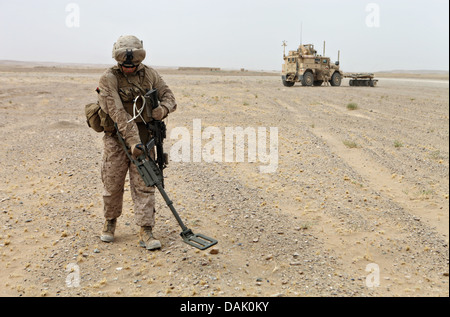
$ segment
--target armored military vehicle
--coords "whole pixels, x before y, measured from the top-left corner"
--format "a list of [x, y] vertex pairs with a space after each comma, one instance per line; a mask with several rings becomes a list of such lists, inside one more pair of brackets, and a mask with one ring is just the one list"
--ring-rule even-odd
[[[324, 83], [329, 84], [332, 86], [340, 86], [344, 75], [339, 68], [339, 61], [332, 63], [329, 57], [318, 55], [313, 44], [301, 44], [296, 51], [289, 51], [288, 55], [283, 54], [284, 62], [282, 69], [282, 81], [284, 86], [291, 87], [297, 82], [301, 82], [302, 86], [320, 86]], [[282, 46], [286, 46], [285, 41]]]
[[[350, 86], [366, 86], [375, 87], [378, 82], [373, 73], [343, 73], [339, 67], [339, 60], [333, 63], [331, 62], [329, 57], [325, 57], [325, 41], [323, 56], [317, 54], [313, 44], [301, 44], [296, 51], [289, 51], [288, 55], [283, 52], [284, 63], [282, 66], [282, 82], [285, 87], [292, 87], [296, 82], [300, 82], [304, 86], [320, 86], [324, 83], [333, 86], [340, 86], [343, 78], [350, 78], [349, 83]], [[285, 41], [282, 46], [287, 47]]]

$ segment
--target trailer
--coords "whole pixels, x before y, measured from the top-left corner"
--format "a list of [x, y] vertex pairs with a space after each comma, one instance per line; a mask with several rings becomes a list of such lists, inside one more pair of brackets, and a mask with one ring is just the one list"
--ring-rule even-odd
[[344, 73], [344, 77], [346, 78], [350, 78], [349, 83], [350, 86], [367, 86], [374, 87], [377, 85], [378, 81], [377, 79], [374, 79], [374, 74], [372, 73]]

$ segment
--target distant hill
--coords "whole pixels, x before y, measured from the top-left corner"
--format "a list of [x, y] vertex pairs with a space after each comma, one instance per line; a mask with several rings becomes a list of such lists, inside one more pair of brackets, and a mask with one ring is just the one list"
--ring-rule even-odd
[[440, 80], [449, 80], [449, 71], [443, 70], [390, 70], [388, 71], [383, 71], [375, 72], [375, 76], [378, 78], [409, 78], [417, 79]]
[[70, 68], [99, 68], [110, 67], [111, 65], [104, 64], [72, 63], [45, 62], [35, 61], [37, 62], [31, 61], [26, 61], [6, 60], [0, 60], [0, 65], [3, 66], [26, 67], [26, 68], [39, 67], [47, 67]]
[[385, 71], [380, 71], [377, 73], [386, 73], [405, 74], [434, 74], [445, 75], [449, 75], [449, 71], [447, 70], [383, 70]]
[[[115, 63], [106, 64], [74, 63], [69, 63], [33, 61], [0, 60], [0, 70], [7, 71], [10, 66], [17, 71], [29, 71], [62, 72], [70, 70], [84, 72], [101, 72], [105, 69], [112, 66]], [[435, 79], [444, 80], [449, 80], [449, 70], [382, 70], [384, 71], [373, 72], [376, 77], [407, 78]], [[278, 75], [280, 71], [262, 70], [254, 71], [242, 70], [223, 69], [219, 70], [221, 74], [231, 73], [233, 74], [239, 72], [240, 75], [248, 75], [264, 73], [266, 75]], [[157, 69], [171, 72], [178, 71], [178, 66], [163, 66], [149, 65]]]

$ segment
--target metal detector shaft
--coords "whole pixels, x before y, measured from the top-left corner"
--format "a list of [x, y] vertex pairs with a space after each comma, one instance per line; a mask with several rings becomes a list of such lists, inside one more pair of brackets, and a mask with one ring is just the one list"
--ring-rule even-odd
[[146, 149], [144, 149], [144, 154], [135, 159], [133, 157], [129, 152], [128, 148], [118, 129], [117, 124], [115, 124], [118, 137], [128, 157], [133, 164], [135, 164], [139, 173], [143, 179], [147, 187], [156, 186], [166, 203], [176, 219], [182, 230], [180, 234], [183, 239], [183, 241], [193, 246], [202, 250], [206, 249], [218, 243], [218, 241], [214, 239], [201, 234], [195, 234], [188, 228], [184, 224], [169, 197], [163, 187], [163, 176], [159, 168], [154, 160], [150, 156]]
[[163, 188], [161, 184], [159, 184], [155, 187], [157, 187], [164, 200], [176, 219], [182, 230], [185, 231], [189, 229], [184, 225], [184, 224], [182, 220], [174, 207], [172, 202]]
[[206, 249], [218, 243], [218, 241], [214, 239], [204, 235], [200, 234], [194, 234], [191, 229], [187, 228], [184, 224], [175, 208], [173, 204], [163, 187], [162, 182], [163, 177], [159, 169], [153, 159], [149, 158], [144, 158], [144, 160], [141, 156], [138, 160], [133, 160], [137, 167], [139, 172], [143, 178], [147, 186], [156, 186], [166, 203], [176, 219], [182, 230], [180, 234], [184, 242], [202, 250]]
[[156, 185], [156, 186], [164, 199], [167, 205], [173, 214], [176, 219], [182, 230], [180, 234], [184, 242], [202, 250], [206, 249], [218, 243], [218, 241], [214, 239], [201, 234], [194, 234], [191, 229], [187, 228], [184, 224], [176, 210], [172, 202], [168, 196], [161, 183]]

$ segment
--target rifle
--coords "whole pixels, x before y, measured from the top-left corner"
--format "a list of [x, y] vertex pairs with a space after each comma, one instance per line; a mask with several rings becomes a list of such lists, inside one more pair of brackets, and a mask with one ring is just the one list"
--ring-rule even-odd
[[[168, 154], [164, 153], [163, 146], [164, 139], [166, 138], [166, 130], [167, 130], [165, 122], [161, 120], [153, 120], [147, 123], [146, 122], [146, 127], [153, 137], [154, 144], [149, 145], [152, 147], [147, 147], [147, 151], [150, 153], [150, 148], [156, 147], [156, 156], [155, 160], [161, 172], [161, 175], [163, 175], [163, 170], [167, 167], [168, 163]], [[143, 97], [146, 105], [150, 105], [145, 108], [147, 112], [148, 117], [151, 118], [152, 117], [151, 112], [159, 106], [159, 101], [157, 95], [157, 89], [149, 90]], [[164, 188], [164, 177], [162, 180], [162, 185]]]
[[[118, 138], [129, 159], [136, 167], [146, 186], [149, 187], [156, 186], [166, 203], [176, 219], [182, 230], [180, 234], [184, 242], [202, 250], [206, 249], [218, 243], [218, 241], [214, 239], [201, 234], [194, 234], [191, 229], [187, 228], [184, 224], [164, 189], [164, 178], [162, 170], [167, 166], [167, 156], [163, 151], [163, 141], [166, 135], [166, 127], [164, 122], [154, 120], [148, 126], [153, 133], [149, 142], [139, 149], [144, 153], [135, 159], [130, 153], [130, 149], [126, 144], [118, 128], [117, 123], [114, 123]], [[150, 155], [151, 150], [156, 147], [157, 157], [155, 161]], [[154, 98], [152, 95], [156, 97], [156, 92], [152, 92], [147, 98]], [[154, 105], [159, 101], [157, 99], [152, 101], [152, 106], [156, 108]]]

